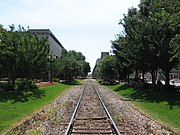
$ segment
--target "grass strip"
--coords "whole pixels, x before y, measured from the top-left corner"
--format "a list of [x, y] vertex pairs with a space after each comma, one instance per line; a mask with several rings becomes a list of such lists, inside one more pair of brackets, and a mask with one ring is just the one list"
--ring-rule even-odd
[[122, 85], [119, 84], [115, 85], [106, 85], [106, 87], [107, 87], [115, 92], [119, 95], [131, 100], [130, 102], [134, 104], [141, 111], [153, 119], [158, 121], [164, 125], [169, 127], [173, 130], [179, 134], [180, 134], [180, 93], [176, 92], [169, 92], [154, 90], [152, 87], [148, 88], [138, 88], [125, 85]]
[[40, 87], [35, 91], [21, 92], [20, 94], [16, 93], [1, 93], [0, 98], [0, 134], [4, 132], [6, 130], [19, 122], [25, 117], [29, 116], [31, 114], [35, 111], [41, 108], [47, 104], [51, 102], [59, 96], [65, 91], [75, 85], [68, 85], [60, 83], [61, 84], [49, 85], [51, 86]]

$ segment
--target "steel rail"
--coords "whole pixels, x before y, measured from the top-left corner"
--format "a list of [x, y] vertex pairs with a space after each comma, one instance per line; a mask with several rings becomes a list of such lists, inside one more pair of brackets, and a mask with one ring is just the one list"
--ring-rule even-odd
[[98, 96], [101, 102], [101, 103], [103, 106], [107, 115], [108, 115], [108, 119], [109, 118], [112, 125], [117, 135], [120, 135], [120, 133], [115, 123], [110, 114], [103, 101], [99, 93], [95, 88], [93, 84], [92, 85]]
[[85, 89], [87, 85], [87, 83], [84, 87], [83, 91], [79, 99], [75, 109], [72, 116], [66, 131], [64, 135], [68, 135], [72, 126], [73, 122], [73, 118], [74, 119], [76, 114], [81, 102], [83, 94], [84, 94]]

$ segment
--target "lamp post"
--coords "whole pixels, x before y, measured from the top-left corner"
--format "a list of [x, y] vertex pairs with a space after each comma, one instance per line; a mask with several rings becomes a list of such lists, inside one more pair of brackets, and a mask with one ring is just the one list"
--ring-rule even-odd
[[52, 63], [53, 61], [51, 59], [50, 64], [50, 83], [52, 83]]
[[52, 69], [53, 57], [52, 56], [48, 56], [48, 57], [50, 64], [50, 71], [49, 76], [50, 74], [49, 79], [50, 83], [52, 83]]

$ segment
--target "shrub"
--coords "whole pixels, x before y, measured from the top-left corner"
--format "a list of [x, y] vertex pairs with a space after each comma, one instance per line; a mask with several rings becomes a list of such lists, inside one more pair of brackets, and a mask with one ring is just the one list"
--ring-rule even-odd
[[6, 91], [7, 92], [14, 91], [14, 87], [13, 84], [4, 83], [0, 83], [0, 91]]
[[58, 78], [53, 78], [53, 82], [60, 82], [60, 79]]
[[33, 81], [23, 81], [18, 84], [17, 85], [17, 90], [25, 91], [37, 89], [37, 86], [33, 83], [31, 82]]

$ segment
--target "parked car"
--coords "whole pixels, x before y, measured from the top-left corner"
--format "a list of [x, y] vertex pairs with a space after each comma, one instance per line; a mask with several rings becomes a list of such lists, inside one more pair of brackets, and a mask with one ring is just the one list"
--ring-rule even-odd
[[176, 78], [169, 81], [174, 84], [175, 83], [180, 83], [180, 79]]

